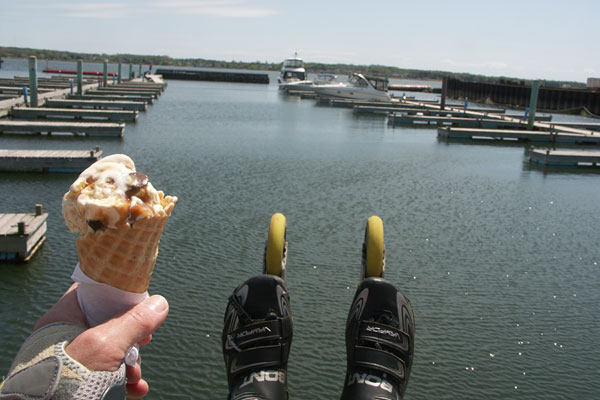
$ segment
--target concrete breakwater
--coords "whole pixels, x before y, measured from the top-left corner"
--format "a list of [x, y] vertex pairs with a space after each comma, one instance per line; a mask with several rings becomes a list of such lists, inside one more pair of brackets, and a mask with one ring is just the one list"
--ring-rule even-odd
[[165, 79], [191, 80], [210, 81], [234, 82], [241, 83], [250, 83], [269, 84], [269, 79], [268, 74], [264, 73], [231, 72], [225, 71], [212, 71], [190, 70], [166, 69], [158, 68], [155, 73], [161, 75]]
[[[451, 98], [469, 99], [476, 102], [485, 102], [516, 107], [528, 107], [530, 102], [531, 86], [512, 84], [499, 84], [472, 82], [466, 82], [448, 77], [447, 84], [447, 95]], [[595, 115], [600, 115], [600, 90], [581, 89], [552, 88], [540, 86], [537, 106], [539, 111], [551, 111], [580, 113], [582, 110]]]

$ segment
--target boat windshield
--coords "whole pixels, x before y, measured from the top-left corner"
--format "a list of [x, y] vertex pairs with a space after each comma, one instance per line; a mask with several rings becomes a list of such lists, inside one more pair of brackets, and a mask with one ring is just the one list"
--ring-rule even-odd
[[368, 87], [368, 83], [366, 82], [364, 78], [363, 78], [358, 75], [354, 75], [349, 78], [349, 84], [354, 87]]
[[367, 77], [367, 78], [372, 85], [378, 90], [387, 91], [388, 89], [388, 82], [389, 82], [387, 78], [381, 78]]
[[283, 67], [288, 68], [304, 68], [304, 65], [303, 60], [299, 59], [288, 59], [284, 61]]
[[305, 74], [304, 72], [296, 71], [286, 71], [283, 75], [283, 79], [287, 81], [288, 80], [305, 80]]

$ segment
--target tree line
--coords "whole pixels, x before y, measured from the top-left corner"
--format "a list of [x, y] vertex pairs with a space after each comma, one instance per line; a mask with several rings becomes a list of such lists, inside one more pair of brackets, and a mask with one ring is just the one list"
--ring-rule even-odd
[[[283, 63], [271, 63], [258, 61], [250, 62], [213, 60], [200, 58], [173, 58], [163, 55], [110, 54], [82, 53], [52, 50], [9, 47], [0, 47], [0, 58], [27, 58], [35, 55], [39, 60], [75, 61], [81, 58], [85, 62], [102, 63], [105, 59], [112, 63], [157, 65], [166, 66], [212, 68], [270, 71], [277, 71], [281, 69]], [[466, 73], [398, 68], [390, 66], [376, 65], [330, 64], [306, 62], [305, 67], [311, 73], [349, 74], [355, 72], [401, 79], [430, 80], [441, 80], [446, 76], [468, 82], [497, 83], [530, 84], [530, 81], [521, 79], [501, 76], [488, 76]], [[540, 83], [544, 86], [553, 87], [586, 88], [585, 84], [580, 82], [547, 80]]]

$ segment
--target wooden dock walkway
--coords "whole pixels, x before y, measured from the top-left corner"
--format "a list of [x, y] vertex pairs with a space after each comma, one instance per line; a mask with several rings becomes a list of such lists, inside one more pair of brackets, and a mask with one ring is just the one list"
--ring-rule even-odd
[[65, 98], [73, 100], [94, 100], [117, 101], [129, 101], [144, 102], [148, 104], [153, 104], [154, 100], [152, 97], [145, 97], [129, 95], [111, 95], [101, 94], [93, 95], [91, 94], [77, 95], [69, 95]]
[[98, 100], [84, 100], [62, 99], [50, 99], [45, 102], [48, 107], [59, 108], [63, 107], [86, 108], [115, 109], [129, 110], [146, 111], [147, 107], [146, 102], [128, 101], [120, 101]]
[[35, 214], [16, 213], [12, 214], [0, 214], [0, 260], [5, 261], [29, 261], [34, 254], [41, 246], [45, 240], [45, 235], [47, 228], [46, 222], [48, 214], [43, 212], [42, 205], [36, 205], [36, 210]]
[[[410, 105], [403, 105], [396, 105], [391, 107], [369, 106], [364, 106], [358, 105], [354, 106], [353, 111], [356, 113], [378, 113], [385, 114], [398, 113], [410, 115], [416, 115], [418, 114], [428, 116], [464, 116], [464, 111], [460, 110], [450, 110], [446, 109], [442, 110], [438, 109], [434, 109], [416, 108]], [[486, 113], [487, 112], [504, 113], [505, 109], [494, 109], [474, 108], [468, 110], [475, 111]], [[551, 115], [543, 116], [543, 115], [539, 117], [539, 120], [551, 120]], [[521, 116], [514, 114], [504, 114], [518, 119]], [[538, 118], [536, 115], [536, 121]]]
[[458, 116], [436, 116], [414, 115], [408, 115], [396, 113], [391, 113], [388, 123], [392, 125], [414, 125], [427, 126], [431, 125], [440, 126], [465, 127], [491, 129], [506, 129], [513, 128], [527, 129], [527, 121], [511, 118], [509, 120], [503, 119], [462, 117]]
[[106, 120], [121, 122], [126, 121], [135, 122], [138, 118], [138, 111], [134, 110], [109, 110], [79, 109], [67, 108], [27, 107], [16, 107], [11, 109], [10, 114], [13, 118], [27, 119], [46, 118], [62, 118], [83, 119]]
[[600, 166], [600, 152], [589, 152], [569, 150], [554, 150], [532, 149], [529, 153], [529, 161], [548, 166], [589, 166], [596, 167]]
[[75, 135], [79, 134], [83, 134], [87, 136], [106, 136], [123, 137], [125, 123], [80, 122], [38, 121], [30, 121], [0, 120], [0, 133], [40, 134], [43, 132], [50, 134], [54, 132], [62, 132], [71, 133]]
[[503, 140], [512, 140], [534, 142], [541, 142], [567, 144], [591, 144], [600, 145], [600, 135], [589, 135], [577, 133], [556, 131], [552, 132], [545, 131], [496, 129], [466, 128], [440, 127], [438, 130], [438, 136], [447, 139], [475, 139], [477, 138]]
[[115, 96], [119, 95], [121, 96], [125, 95], [134, 96], [140, 97], [144, 99], [150, 100], [158, 98], [158, 95], [153, 91], [151, 92], [127, 90], [114, 90], [111, 88], [106, 89], [104, 88], [97, 88], [99, 89], [91, 90], [87, 91], [86, 94], [93, 95], [111, 95]]
[[83, 150], [32, 150], [10, 149], [0, 149], [0, 170], [5, 171], [10, 171], [27, 172], [31, 171], [52, 172], [81, 172], [99, 159], [102, 154], [102, 150], [98, 146], [94, 149], [89, 151]]

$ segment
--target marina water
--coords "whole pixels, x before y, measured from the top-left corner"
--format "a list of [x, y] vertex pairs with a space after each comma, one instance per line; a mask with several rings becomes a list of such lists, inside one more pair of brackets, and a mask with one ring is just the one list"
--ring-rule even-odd
[[[290, 392], [293, 399], [336, 399], [341, 392], [345, 370], [344, 328], [347, 314], [359, 277], [361, 243], [366, 219], [375, 213], [384, 220], [387, 262], [386, 278], [403, 290], [413, 303], [416, 320], [416, 342], [414, 364], [406, 397], [410, 399], [566, 399], [592, 399], [600, 396], [600, 328], [598, 306], [600, 302], [600, 257], [598, 228], [600, 221], [600, 175], [591, 169], [549, 169], [529, 166], [523, 145], [465, 141], [447, 142], [438, 140], [435, 129], [388, 127], [384, 117], [356, 115], [349, 109], [316, 106], [314, 101], [280, 96], [272, 73], [271, 85], [170, 81], [167, 90], [136, 123], [127, 123], [124, 140], [94, 138], [0, 136], [0, 148], [90, 149], [101, 145], [105, 155], [124, 152], [132, 157], [138, 169], [148, 174], [154, 186], [180, 198], [164, 233], [150, 291], [164, 295], [171, 305], [169, 317], [143, 352], [143, 376], [150, 382], [150, 399], [225, 399], [227, 392], [220, 338], [224, 310], [231, 291], [245, 279], [260, 272], [269, 219], [275, 211], [287, 215], [289, 249], [287, 278], [295, 324], [289, 367]], [[71, 174], [0, 173], [1, 212], [30, 212], [38, 202], [49, 212], [47, 242], [28, 265], [0, 265], [0, 344], [0, 374], [6, 374], [13, 357], [37, 320], [70, 285], [70, 275], [77, 260], [74, 235], [68, 232], [61, 214], [61, 198], [76, 176]], [[8, 60], [0, 71], [2, 76], [27, 75], [26, 62]], [[50, 67], [73, 69], [72, 64], [50, 63]]]

